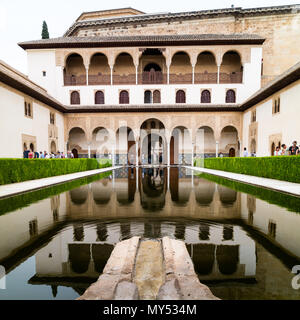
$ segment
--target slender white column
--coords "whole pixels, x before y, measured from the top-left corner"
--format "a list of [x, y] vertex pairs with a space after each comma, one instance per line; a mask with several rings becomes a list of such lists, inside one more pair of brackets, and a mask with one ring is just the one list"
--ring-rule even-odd
[[220, 65], [218, 65], [217, 68], [218, 68], [217, 77], [217, 82], [219, 85], [220, 81]]
[[170, 81], [169, 77], [170, 79], [170, 68], [171, 67], [167, 66], [167, 84], [169, 84], [169, 79]]
[[136, 66], [136, 85], [138, 85], [138, 66]]
[[216, 141], [216, 157], [218, 157], [219, 149], [219, 143], [220, 142]]
[[193, 168], [194, 164], [194, 143], [192, 143], [192, 157], [191, 155], [192, 161], [191, 165]]
[[111, 75], [111, 85], [113, 85], [113, 67], [110, 67]]
[[171, 189], [170, 188], [170, 167], [168, 167], [167, 170], [168, 174], [166, 175], [168, 175], [167, 180], [167, 190]]
[[167, 142], [167, 165], [169, 168], [170, 164], [170, 142]]
[[86, 85], [90, 84], [89, 83], [89, 78], [88, 80], [89, 76], [89, 69], [87, 66], [86, 71]]
[[195, 80], [195, 67], [193, 64], [192, 69], [192, 84], [194, 84]]
[[88, 158], [91, 158], [91, 148], [89, 143], [88, 146]]
[[140, 190], [139, 189], [139, 170], [137, 166], [136, 168], [136, 191]]
[[112, 148], [112, 166], [115, 166], [115, 146], [113, 143]]
[[138, 142], [137, 140], [135, 144], [136, 146], [136, 166], [137, 168], [139, 164], [138, 149], [139, 149], [138, 146]]

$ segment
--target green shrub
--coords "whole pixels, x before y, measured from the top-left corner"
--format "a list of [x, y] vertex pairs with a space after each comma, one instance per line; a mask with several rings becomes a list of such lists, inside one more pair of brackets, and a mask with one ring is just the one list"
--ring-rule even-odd
[[[205, 159], [204, 163], [204, 167], [208, 169], [212, 169], [225, 171], [255, 176], [268, 178], [287, 181], [299, 183], [300, 181], [300, 156], [276, 156], [272, 157], [262, 157], [228, 158], [209, 158]], [[195, 159], [195, 166], [200, 165], [200, 159]]]
[[111, 161], [104, 159], [98, 160], [100, 159], [0, 159], [0, 185], [32, 180], [49, 177], [85, 171], [97, 169], [111, 166]]

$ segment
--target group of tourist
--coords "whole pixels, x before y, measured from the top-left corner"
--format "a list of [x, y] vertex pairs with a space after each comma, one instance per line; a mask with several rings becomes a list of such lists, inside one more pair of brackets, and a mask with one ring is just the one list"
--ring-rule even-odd
[[[273, 154], [275, 156], [281, 156], [296, 155], [300, 155], [300, 144], [298, 147], [297, 145], [297, 141], [294, 141], [292, 145], [288, 150], [286, 144], [282, 144], [281, 147], [279, 146], [276, 147]], [[248, 148], [244, 148], [243, 155], [243, 157], [248, 157], [249, 155], [247, 149]], [[250, 156], [256, 156], [255, 152], [250, 154], [252, 155]]]
[[55, 152], [47, 153], [46, 151], [42, 152], [34, 152], [31, 150], [24, 150], [23, 154], [23, 158], [30, 159], [61, 159], [70, 158], [74, 158], [74, 154], [70, 151], [67, 152], [67, 154], [62, 153], [64, 152], [60, 152], [54, 153]]

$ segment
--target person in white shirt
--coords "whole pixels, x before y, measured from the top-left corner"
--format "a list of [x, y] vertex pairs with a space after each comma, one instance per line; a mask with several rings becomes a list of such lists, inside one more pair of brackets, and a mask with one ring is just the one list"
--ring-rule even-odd
[[278, 156], [282, 155], [282, 151], [281, 151], [279, 146], [277, 146], [275, 151], [274, 152], [274, 156]]
[[245, 146], [243, 153], [243, 157], [248, 157], [248, 152], [246, 147]]

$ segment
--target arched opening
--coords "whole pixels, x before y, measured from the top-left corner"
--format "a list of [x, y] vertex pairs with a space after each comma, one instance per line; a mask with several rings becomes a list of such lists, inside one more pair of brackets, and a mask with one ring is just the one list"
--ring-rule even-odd
[[235, 157], [235, 149], [234, 148], [230, 148], [229, 151], [229, 157]]
[[111, 194], [112, 192], [112, 185], [108, 178], [106, 178], [92, 183], [91, 187], [93, 195], [93, 198], [96, 204], [99, 205], [104, 205], [109, 203]]
[[145, 104], [149, 104], [152, 103], [152, 92], [150, 90], [146, 90], [144, 93], [144, 102]]
[[113, 84], [136, 84], [136, 70], [134, 64], [133, 59], [131, 55], [127, 53], [120, 53], [117, 57], [115, 61], [114, 69], [113, 74]]
[[201, 93], [201, 103], [211, 103], [211, 94], [209, 90], [203, 90]]
[[69, 259], [72, 271], [78, 274], [82, 274], [88, 271], [88, 269], [91, 257], [90, 256], [90, 244], [70, 244], [68, 245], [69, 251]]
[[276, 149], [276, 146], [274, 142], [271, 144], [271, 156], [274, 156], [274, 153]]
[[233, 206], [237, 199], [237, 192], [234, 190], [224, 186], [219, 185], [217, 186], [218, 190], [219, 196], [221, 202], [224, 207], [229, 207]]
[[194, 79], [195, 83], [217, 83], [217, 74], [218, 70], [216, 62], [215, 57], [211, 52], [207, 51], [206, 51], [199, 54], [196, 65], [195, 66], [195, 72]]
[[95, 104], [104, 104], [105, 102], [104, 94], [103, 91], [97, 91], [95, 94]]
[[[221, 132], [221, 136], [219, 146], [219, 152], [221, 152], [226, 156], [235, 156], [236, 154], [236, 149], [238, 154], [239, 154], [239, 149], [238, 132], [236, 128], [232, 126], [225, 126]], [[231, 154], [230, 152], [231, 149]], [[234, 150], [234, 155], [233, 153]]]
[[155, 165], [166, 163], [167, 157], [165, 145], [165, 128], [162, 122], [157, 119], [148, 119], [142, 124], [141, 129], [140, 138], [141, 136], [141, 163], [144, 164], [157, 164]]
[[30, 145], [30, 149], [33, 153], [35, 151], [34, 148], [34, 144], [32, 142]]
[[78, 91], [74, 91], [72, 92], [71, 93], [70, 100], [70, 104], [73, 105], [79, 105], [80, 103], [80, 95]]
[[170, 68], [170, 76], [169, 80], [170, 84], [191, 84], [192, 82], [192, 68], [189, 56], [186, 52], [178, 52], [173, 56], [172, 61]]
[[195, 268], [195, 272], [200, 275], [208, 275], [212, 272], [215, 259], [215, 254], [216, 246], [212, 244], [192, 244], [192, 250], [187, 246], [189, 252], [191, 256]]
[[73, 204], [77, 205], [81, 205], [85, 203], [88, 197], [88, 188], [87, 186], [83, 186], [72, 190], [70, 190], [70, 197]]
[[92, 256], [95, 268], [95, 271], [100, 274], [103, 273], [103, 270], [108, 260], [109, 259], [114, 248], [114, 246], [110, 244], [92, 244]]
[[196, 149], [195, 151], [196, 155], [194, 156], [201, 158], [215, 157], [216, 155], [216, 143], [213, 129], [211, 127], [205, 126], [201, 126], [203, 127], [198, 128], [196, 132], [196, 144], [195, 142]]
[[153, 95], [153, 103], [161, 103], [161, 94], [159, 90], [154, 90]]
[[202, 207], [206, 207], [210, 205], [213, 201], [213, 199], [215, 191], [215, 184], [212, 182], [208, 180], [198, 177], [194, 177], [195, 193], [195, 197], [198, 204]]
[[256, 153], [256, 140], [254, 139], [251, 140], [250, 149], [251, 155], [255, 155]]
[[178, 90], [176, 93], [176, 101], [174, 102], [179, 103], [186, 103], [186, 98], [185, 91], [183, 90]]
[[135, 164], [136, 160], [136, 152], [135, 137], [132, 129], [128, 127], [124, 126], [118, 129], [116, 135], [116, 161], [115, 163], [120, 165]]
[[238, 265], [239, 261], [239, 245], [219, 245], [218, 247], [217, 245], [216, 256], [220, 272], [225, 275], [230, 275], [236, 272], [237, 270]]
[[107, 57], [104, 54], [100, 53], [95, 53], [91, 58], [90, 62], [89, 71], [88, 82], [89, 80], [89, 85], [106, 85], [110, 84], [111, 79], [110, 70]]
[[165, 59], [162, 53], [159, 49], [146, 49], [142, 54], [139, 64], [139, 71], [142, 75], [142, 79], [139, 80], [140, 83], [145, 84], [161, 84], [166, 83], [166, 66]]
[[[142, 206], [145, 210], [149, 210], [151, 213], [163, 209], [165, 205], [165, 196], [167, 188], [167, 182], [166, 184], [167, 176], [167, 169], [157, 168], [141, 168], [141, 174], [143, 177], [143, 179], [139, 179], [142, 181], [141, 190], [141, 202]], [[153, 231], [153, 226], [148, 222], [145, 226], [145, 237], [152, 237], [156, 234], [158, 238], [160, 235], [160, 223], [159, 223], [157, 232], [150, 232]]]
[[236, 103], [236, 95], [234, 90], [231, 89], [226, 91], [226, 95], [225, 102], [228, 103]]
[[124, 90], [122, 90], [119, 95], [119, 104], [129, 104], [129, 95], [128, 91]]
[[[68, 144], [70, 150], [76, 150], [77, 152], [78, 158], [87, 158], [88, 154], [87, 148], [88, 150], [85, 132], [81, 128], [77, 127], [71, 129], [69, 133]], [[74, 156], [75, 158], [75, 154], [73, 151]]]
[[225, 53], [223, 57], [222, 62], [220, 69], [220, 83], [242, 83], [243, 77], [243, 68], [240, 55], [237, 52], [233, 51], [229, 51]]
[[170, 164], [174, 165], [175, 164], [183, 164], [181, 165], [191, 164], [192, 160], [192, 145], [191, 138], [189, 130], [186, 127], [180, 126], [175, 128], [172, 132], [170, 144]]
[[98, 127], [94, 129], [92, 133], [91, 152], [93, 156], [94, 157], [102, 159], [103, 158], [107, 159], [109, 155], [107, 150], [111, 150], [111, 146], [110, 135], [107, 129], [103, 127]]
[[73, 53], [75, 54], [72, 54], [67, 57], [65, 66], [64, 71], [64, 85], [69, 86], [86, 85], [86, 70], [84, 66], [83, 59], [79, 54]]
[[78, 150], [74, 148], [73, 150], [72, 148], [72, 152], [74, 156], [74, 158], [78, 158]]
[[56, 144], [53, 140], [51, 143], [50, 150], [51, 148], [51, 153], [56, 153], [57, 149], [56, 151]]

